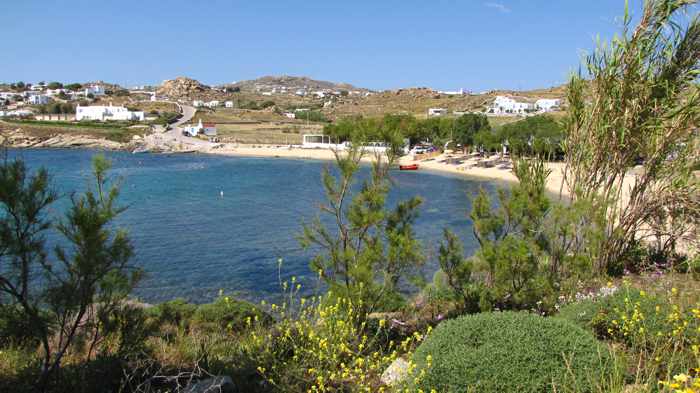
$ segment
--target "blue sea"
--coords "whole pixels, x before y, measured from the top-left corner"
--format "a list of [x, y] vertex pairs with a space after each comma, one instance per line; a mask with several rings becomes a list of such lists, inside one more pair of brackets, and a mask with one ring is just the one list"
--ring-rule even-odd
[[[220, 291], [251, 300], [276, 298], [280, 291], [278, 273], [284, 279], [293, 275], [299, 277], [307, 291], [316, 286], [315, 277], [308, 267], [315, 250], [302, 250], [297, 239], [305, 222], [309, 222], [319, 215], [319, 206], [324, 200], [321, 178], [322, 169], [329, 162], [295, 159], [233, 157], [198, 155], [134, 154], [123, 152], [103, 152], [113, 163], [111, 174], [121, 185], [120, 203], [128, 208], [118, 219], [116, 225], [127, 230], [135, 248], [134, 263], [147, 273], [134, 295], [144, 302], [154, 303], [180, 298], [199, 303], [211, 301]], [[423, 273], [429, 281], [437, 267], [437, 251], [443, 228], [450, 228], [462, 238], [466, 255], [471, 255], [476, 248], [468, 213], [471, 209], [469, 196], [482, 187], [492, 194], [501, 184], [490, 181], [419, 171], [392, 171], [394, 185], [389, 195], [388, 205], [393, 206], [400, 200], [420, 195], [424, 201], [414, 229], [428, 259]], [[91, 182], [91, 158], [97, 150], [11, 150], [9, 156], [22, 158], [32, 170], [44, 166], [49, 170], [54, 185], [63, 196], [52, 208], [52, 214], [60, 217], [69, 203], [71, 193], [83, 191]], [[49, 242], [60, 242], [58, 235], [51, 235]], [[278, 258], [283, 258], [282, 268], [278, 271]]]

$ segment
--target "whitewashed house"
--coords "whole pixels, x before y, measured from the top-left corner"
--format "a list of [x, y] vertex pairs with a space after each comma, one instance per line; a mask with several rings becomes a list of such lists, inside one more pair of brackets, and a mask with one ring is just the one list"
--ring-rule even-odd
[[436, 117], [440, 116], [447, 115], [447, 109], [445, 108], [429, 108], [428, 111], [428, 117]]
[[79, 104], [76, 108], [76, 121], [87, 120], [92, 120], [103, 121], [108, 120], [131, 121], [144, 121], [145, 116], [143, 111], [129, 111], [127, 108], [119, 106], [112, 106], [111, 104], [108, 106], [81, 106]]
[[197, 125], [185, 126], [183, 129], [183, 133], [184, 135], [194, 137], [198, 135], [204, 128], [201, 119], [200, 119]]
[[100, 96], [105, 95], [105, 90], [103, 86], [99, 85], [91, 85], [86, 88], [85, 87], [84, 94], [86, 96], [88, 96], [88, 94], [92, 94], [94, 96]]
[[193, 102], [193, 106], [196, 107], [200, 107], [204, 106], [204, 102], [200, 100], [194, 100]]
[[536, 108], [541, 111], [547, 112], [552, 111], [558, 108], [559, 108], [561, 101], [560, 99], [538, 99], [535, 103]]
[[220, 106], [220, 102], [218, 100], [214, 100], [209, 102], [208, 102], [203, 105], [210, 108], [214, 108]]
[[531, 103], [523, 102], [519, 102], [514, 99], [510, 97], [504, 96], [497, 96], [494, 101], [491, 107], [490, 112], [496, 114], [523, 114], [533, 110], [535, 110], [535, 105]]
[[199, 119], [198, 124], [194, 125], [187, 126], [183, 128], [183, 134], [187, 136], [194, 137], [200, 134], [203, 134], [207, 136], [217, 136], [217, 128], [215, 123], [202, 123], [201, 119]]
[[282, 114], [284, 115], [284, 116], [290, 119], [296, 119], [296, 114], [293, 112], [286, 112]]
[[62, 93], [66, 93], [66, 90], [62, 88], [57, 88], [59, 89], [47, 89], [45, 93], [46, 95], [50, 97], [58, 95]]
[[233, 108], [234, 106], [234, 105], [233, 101], [226, 101], [225, 103], [225, 107], [228, 108]]
[[28, 98], [28, 102], [32, 105], [44, 105], [49, 103], [49, 97], [45, 95], [33, 95]]

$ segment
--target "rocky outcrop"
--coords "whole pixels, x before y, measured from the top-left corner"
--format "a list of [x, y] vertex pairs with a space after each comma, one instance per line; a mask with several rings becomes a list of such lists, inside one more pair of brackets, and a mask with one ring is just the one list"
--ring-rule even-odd
[[61, 134], [44, 137], [39, 137], [26, 134], [20, 128], [13, 131], [3, 131], [0, 135], [0, 145], [4, 145], [15, 148], [95, 148], [113, 150], [119, 150], [129, 148], [125, 144], [105, 139], [79, 135], [69, 135]]
[[210, 90], [208, 86], [201, 84], [199, 81], [185, 77], [178, 77], [174, 79], [164, 81], [162, 85], [158, 88], [157, 93], [158, 95], [173, 98], [186, 98], [195, 96]]

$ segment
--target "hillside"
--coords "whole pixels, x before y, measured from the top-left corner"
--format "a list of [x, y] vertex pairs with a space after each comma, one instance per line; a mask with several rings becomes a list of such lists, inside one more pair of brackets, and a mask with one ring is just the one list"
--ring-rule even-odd
[[344, 90], [367, 91], [369, 89], [359, 88], [347, 83], [338, 83], [327, 81], [316, 80], [303, 76], [291, 76], [283, 75], [281, 76], [265, 76], [252, 80], [247, 80], [225, 85], [225, 87], [239, 88], [246, 91], [269, 91], [273, 89], [285, 89], [289, 91], [295, 91], [300, 89], [309, 90]]

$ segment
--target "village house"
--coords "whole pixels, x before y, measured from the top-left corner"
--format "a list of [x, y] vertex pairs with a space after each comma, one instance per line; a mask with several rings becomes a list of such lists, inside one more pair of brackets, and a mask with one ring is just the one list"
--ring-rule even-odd
[[94, 96], [100, 96], [105, 95], [105, 90], [103, 86], [99, 85], [91, 85], [84, 90], [84, 95], [88, 97], [88, 94], [92, 94]]
[[45, 95], [33, 95], [28, 98], [28, 100], [29, 104], [34, 105], [44, 105], [49, 103], [49, 97]]
[[183, 134], [187, 136], [194, 137], [200, 134], [203, 134], [207, 136], [216, 136], [217, 132], [216, 123], [202, 123], [201, 119], [199, 119], [198, 124], [194, 125], [187, 126], [183, 128]]
[[234, 105], [233, 101], [226, 101], [225, 103], [225, 107], [228, 108], [233, 108], [234, 106]]
[[504, 96], [497, 96], [494, 101], [489, 111], [490, 113], [499, 114], [523, 114], [535, 110], [535, 105], [531, 103], [523, 102], [519, 102], [514, 99], [510, 97]]
[[214, 101], [210, 101], [204, 104], [204, 106], [211, 108], [214, 108], [220, 106], [220, 102], [217, 100], [212, 100]]
[[194, 100], [193, 102], [193, 106], [196, 107], [200, 107], [204, 106], [204, 102], [200, 100]]
[[559, 108], [561, 101], [560, 99], [539, 99], [535, 102], [535, 106], [538, 108], [536, 109], [546, 112], [552, 111]]
[[92, 120], [103, 121], [108, 120], [131, 121], [144, 121], [145, 116], [143, 111], [129, 111], [127, 108], [119, 106], [112, 106], [111, 104], [108, 106], [82, 106], [78, 105], [76, 108], [76, 121], [87, 120]]
[[428, 111], [428, 117], [436, 117], [440, 116], [447, 115], [447, 109], [445, 108], [429, 108]]
[[286, 112], [282, 114], [290, 119], [296, 119], [296, 114], [293, 112]]

